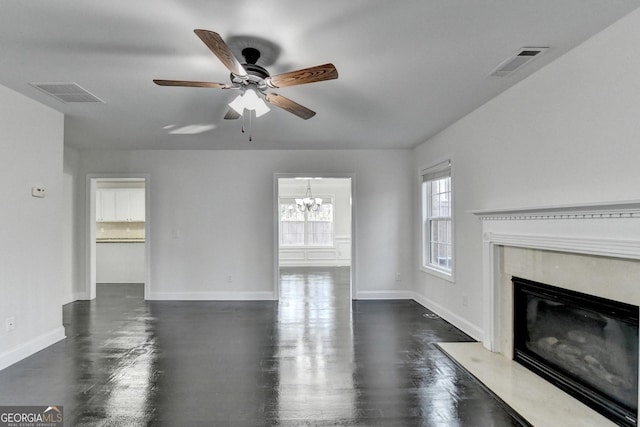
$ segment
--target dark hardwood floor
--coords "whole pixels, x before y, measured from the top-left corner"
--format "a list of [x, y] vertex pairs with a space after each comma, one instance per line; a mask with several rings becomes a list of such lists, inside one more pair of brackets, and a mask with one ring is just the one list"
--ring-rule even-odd
[[67, 426], [286, 426], [350, 426], [373, 427], [415, 426], [519, 426], [506, 408], [435, 347], [435, 342], [470, 341], [469, 337], [443, 320], [425, 318], [426, 309], [411, 301], [350, 301], [348, 268], [281, 270], [281, 301], [227, 302], [143, 301], [142, 285], [99, 285], [96, 301], [79, 301], [64, 306], [66, 339], [0, 372], [0, 405], [62, 405]]

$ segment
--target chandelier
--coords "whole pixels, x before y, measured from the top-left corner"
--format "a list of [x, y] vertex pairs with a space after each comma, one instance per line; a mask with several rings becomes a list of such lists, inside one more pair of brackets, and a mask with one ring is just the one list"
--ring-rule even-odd
[[306, 193], [304, 198], [295, 198], [296, 205], [298, 210], [302, 212], [307, 211], [312, 212], [318, 211], [322, 203], [322, 198], [314, 198], [312, 194], [310, 184], [310, 180], [308, 180], [307, 185]]

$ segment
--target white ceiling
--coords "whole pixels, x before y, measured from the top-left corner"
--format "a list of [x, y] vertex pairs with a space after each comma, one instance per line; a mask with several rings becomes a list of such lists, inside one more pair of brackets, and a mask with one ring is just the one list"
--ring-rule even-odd
[[[325, 0], [316, 3], [290, 0], [257, 1], [179, 0], [82, 0], [3, 0], [0, 6], [0, 83], [66, 114], [65, 142], [73, 147], [91, 149], [265, 149], [406, 148], [415, 146], [639, 6], [638, 0]], [[229, 72], [193, 32], [197, 27], [218, 32], [225, 39], [240, 35], [258, 36], [279, 45], [281, 52], [275, 64], [267, 67], [272, 74], [332, 62], [338, 70], [340, 79], [281, 89], [277, 92], [317, 112], [308, 122], [277, 108], [253, 122], [253, 143], [241, 131], [241, 121], [222, 120], [228, 103], [237, 92], [212, 89], [155, 86], [151, 79], [200, 80], [229, 83]], [[31, 86], [29, 82], [75, 82], [106, 103], [65, 104]], [[513, 75], [502, 78], [488, 76], [496, 66], [523, 46], [549, 46], [547, 53]], [[163, 126], [214, 124], [214, 129], [198, 135], [170, 135]]]

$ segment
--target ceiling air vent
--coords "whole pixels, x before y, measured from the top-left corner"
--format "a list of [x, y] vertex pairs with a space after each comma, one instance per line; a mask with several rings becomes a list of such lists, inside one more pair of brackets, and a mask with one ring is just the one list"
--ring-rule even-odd
[[61, 101], [66, 103], [87, 102], [91, 103], [96, 102], [103, 103], [105, 102], [84, 89], [75, 83], [71, 82], [65, 82], [61, 83], [31, 83], [31, 85], [37, 88]]
[[490, 75], [502, 77], [509, 75], [522, 67], [540, 55], [549, 48], [545, 47], [523, 47], [513, 55], [501, 63]]

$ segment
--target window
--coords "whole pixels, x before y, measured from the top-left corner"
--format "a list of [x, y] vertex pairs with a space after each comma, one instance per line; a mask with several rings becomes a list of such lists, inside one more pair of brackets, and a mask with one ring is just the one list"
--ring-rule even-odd
[[323, 198], [323, 203], [317, 211], [310, 212], [306, 211], [302, 212], [297, 209], [295, 200], [291, 199], [280, 199], [280, 246], [333, 246], [333, 203], [331, 199]]
[[280, 227], [281, 231], [280, 236], [280, 244], [284, 246], [299, 246], [304, 245], [305, 237], [304, 229], [305, 227], [305, 214], [297, 209], [295, 201], [287, 202], [280, 201]]
[[451, 162], [447, 161], [426, 169], [421, 172], [422, 182], [421, 188], [422, 210], [422, 266], [429, 270], [438, 272], [451, 277], [453, 270], [453, 245], [452, 222], [452, 201]]

